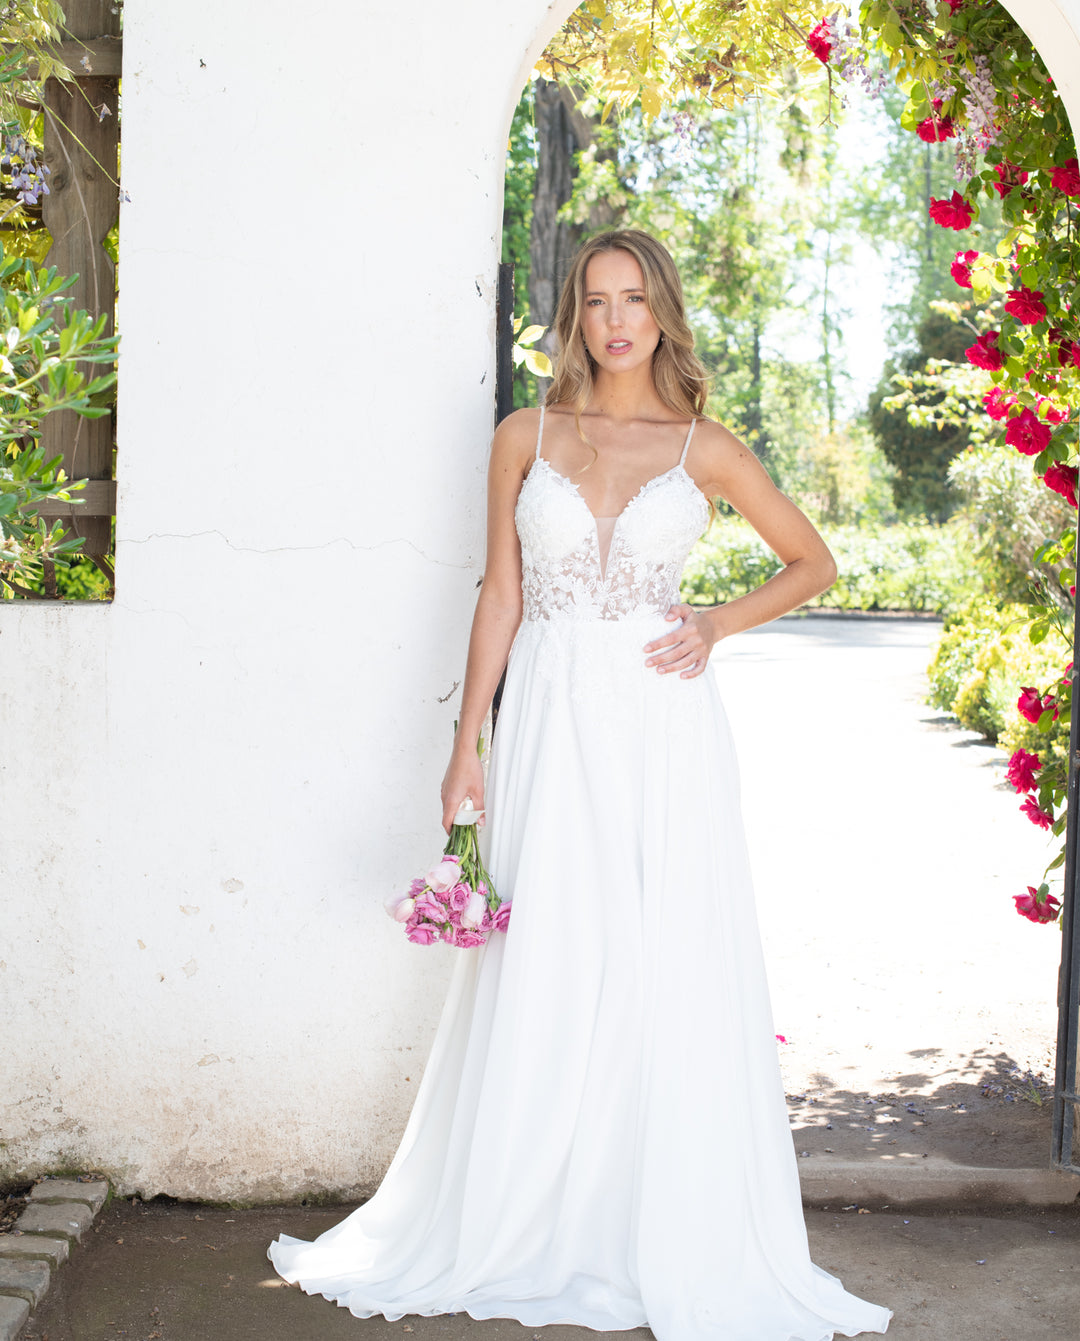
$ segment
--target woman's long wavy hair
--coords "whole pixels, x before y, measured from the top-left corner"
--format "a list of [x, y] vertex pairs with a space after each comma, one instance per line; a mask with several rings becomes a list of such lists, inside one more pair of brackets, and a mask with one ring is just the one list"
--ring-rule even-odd
[[661, 401], [676, 413], [694, 419], [703, 415], [707, 398], [707, 373], [693, 350], [694, 340], [686, 319], [682, 285], [673, 260], [663, 245], [645, 231], [630, 229], [605, 232], [587, 241], [577, 252], [561, 291], [554, 322], [558, 349], [553, 378], [545, 399], [547, 405], [567, 405], [573, 409], [578, 432], [582, 439], [580, 418], [593, 392], [595, 363], [586, 348], [580, 322], [585, 301], [586, 267], [594, 255], [620, 249], [635, 257], [643, 273], [646, 304], [663, 335], [653, 354], [652, 371], [654, 384]]

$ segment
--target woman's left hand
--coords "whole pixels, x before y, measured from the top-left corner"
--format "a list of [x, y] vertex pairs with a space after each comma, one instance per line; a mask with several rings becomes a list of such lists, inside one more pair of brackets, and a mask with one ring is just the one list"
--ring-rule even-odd
[[666, 617], [670, 622], [681, 618], [682, 624], [670, 633], [645, 645], [644, 650], [648, 655], [647, 666], [657, 668], [658, 673], [667, 674], [678, 671], [681, 678], [690, 678], [700, 675], [706, 668], [709, 656], [717, 638], [712, 622], [702, 613], [696, 612], [688, 604], [682, 603], [670, 607]]

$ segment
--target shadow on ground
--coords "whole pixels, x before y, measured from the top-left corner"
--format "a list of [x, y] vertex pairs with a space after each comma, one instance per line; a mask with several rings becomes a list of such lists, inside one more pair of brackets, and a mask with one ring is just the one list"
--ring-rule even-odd
[[[860, 1093], [835, 1087], [829, 1075], [821, 1071], [812, 1075], [813, 1088], [787, 1096], [793, 1135], [800, 1158], [849, 1159], [868, 1158], [913, 1161], [933, 1157], [972, 1167], [1048, 1168], [1050, 1160], [1053, 1101], [1052, 1077], [1023, 1070], [1008, 1054], [979, 1048], [958, 1070], [960, 1078], [935, 1085], [928, 1074], [917, 1069], [895, 1077], [881, 1090]], [[914, 1062], [939, 1055], [939, 1048], [921, 1048], [908, 1053]]]

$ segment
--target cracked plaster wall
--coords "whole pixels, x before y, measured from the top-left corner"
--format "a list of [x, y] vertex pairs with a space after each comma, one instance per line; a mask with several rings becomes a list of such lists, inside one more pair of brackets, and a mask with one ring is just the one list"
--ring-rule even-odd
[[[438, 845], [437, 794], [457, 707], [469, 617], [482, 562], [483, 475], [492, 417], [494, 278], [499, 251], [502, 164], [510, 114], [537, 50], [573, 7], [572, 0], [416, 0], [404, 22], [395, 7], [316, 0], [298, 22], [287, 0], [266, 0], [257, 17], [243, 0], [194, 0], [176, 9], [130, 0], [125, 9], [124, 204], [121, 229], [121, 333], [117, 598], [110, 607], [0, 606], [0, 879], [0, 1177], [19, 1178], [58, 1168], [101, 1169], [125, 1192], [253, 1201], [370, 1190], [394, 1152], [439, 1010], [450, 954], [411, 949], [380, 908], [385, 893], [411, 876]], [[1010, 5], [1033, 36], [1076, 115], [1080, 0]]]

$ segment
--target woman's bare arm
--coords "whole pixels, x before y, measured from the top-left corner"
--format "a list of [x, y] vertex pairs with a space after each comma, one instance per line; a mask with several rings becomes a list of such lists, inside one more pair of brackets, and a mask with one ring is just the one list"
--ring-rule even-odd
[[724, 497], [753, 527], [785, 566], [754, 591], [711, 609], [693, 611], [688, 605], [675, 606], [669, 617], [682, 617], [683, 626], [646, 646], [649, 664], [666, 674], [678, 670], [686, 679], [703, 671], [712, 648], [721, 638], [758, 626], [791, 611], [828, 588], [836, 578], [836, 564], [823, 539], [803, 512], [777, 488], [757, 458], [722, 425], [702, 420], [694, 439], [694, 474], [707, 495]]
[[538, 410], [517, 411], [500, 424], [494, 436], [488, 473], [487, 544], [484, 574], [472, 623], [459, 724], [448, 769], [442, 784], [443, 826], [447, 831], [466, 796], [470, 797], [475, 807], [483, 808], [483, 776], [477, 752], [478, 738], [520, 622], [522, 609], [520, 548], [514, 522], [514, 511], [520, 487], [529, 465], [537, 431]]

